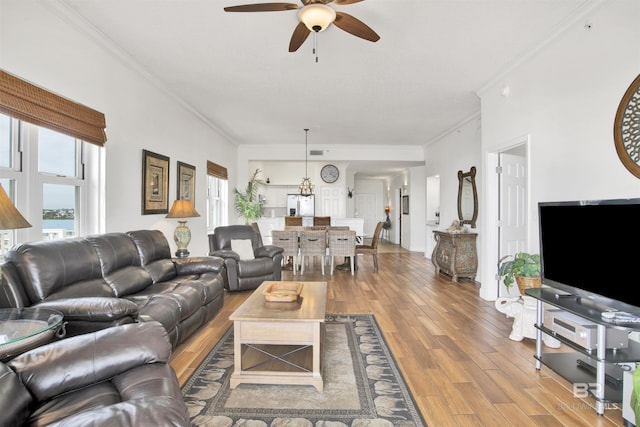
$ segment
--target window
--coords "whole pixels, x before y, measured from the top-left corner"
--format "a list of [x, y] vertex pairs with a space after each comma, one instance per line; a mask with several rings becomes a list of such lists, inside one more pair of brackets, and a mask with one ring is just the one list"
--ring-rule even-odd
[[212, 176], [208, 176], [208, 189], [207, 212], [207, 232], [212, 232], [218, 226], [228, 225], [227, 212], [227, 206], [228, 180], [217, 178]]
[[[0, 259], [2, 259], [6, 253], [9, 248], [15, 244], [15, 236], [16, 234], [14, 230], [0, 230]], [[15, 181], [4, 178], [0, 178], [0, 184], [7, 194], [12, 201], [16, 200], [15, 199], [15, 190], [14, 192]]]
[[210, 234], [216, 227], [223, 226], [228, 224], [228, 190], [227, 169], [212, 162], [207, 161], [207, 184], [208, 188], [207, 207], [207, 229]]
[[18, 209], [33, 227], [0, 234], [0, 243], [67, 237], [101, 232], [104, 227], [104, 158], [100, 149], [106, 142], [106, 123], [104, 114], [44, 89], [5, 71], [0, 69], [0, 181], [7, 186], [6, 191]]
[[85, 143], [75, 138], [0, 114], [0, 182], [25, 218], [32, 224], [32, 228], [21, 231], [9, 230], [2, 232], [1, 251], [6, 252], [17, 240], [17, 232], [24, 233], [19, 241], [67, 238], [97, 232], [96, 228], [91, 225], [99, 221], [83, 221], [83, 213], [95, 210], [88, 207], [90, 203], [97, 204], [97, 197], [87, 198], [87, 181], [85, 177], [87, 152], [94, 150], [94, 157], [99, 157], [99, 147]]
[[7, 116], [0, 114], [0, 168], [8, 168], [11, 164], [12, 155], [11, 150], [11, 119]]

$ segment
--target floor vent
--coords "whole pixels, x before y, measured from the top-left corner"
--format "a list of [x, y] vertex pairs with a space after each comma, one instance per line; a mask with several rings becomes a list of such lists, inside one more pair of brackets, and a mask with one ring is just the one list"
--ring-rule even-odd
[[322, 156], [323, 154], [323, 150], [310, 150], [309, 154], [312, 156]]

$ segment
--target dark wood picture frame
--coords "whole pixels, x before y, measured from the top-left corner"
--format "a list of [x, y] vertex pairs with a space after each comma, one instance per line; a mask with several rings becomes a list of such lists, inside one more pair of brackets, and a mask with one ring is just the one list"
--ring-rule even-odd
[[168, 213], [169, 205], [169, 157], [162, 155], [143, 149], [142, 164], [142, 215]]
[[409, 213], [409, 196], [407, 195], [403, 195], [402, 198], [402, 214], [404, 215], [408, 215]]
[[186, 200], [190, 200], [195, 207], [195, 188], [196, 170], [195, 166], [183, 162], [177, 161], [177, 200], [185, 199]]

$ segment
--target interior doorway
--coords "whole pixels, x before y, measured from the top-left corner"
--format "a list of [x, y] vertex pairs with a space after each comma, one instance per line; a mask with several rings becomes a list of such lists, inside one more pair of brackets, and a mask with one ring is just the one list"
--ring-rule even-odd
[[[527, 240], [528, 232], [528, 197], [529, 193], [527, 175], [527, 145], [526, 141], [513, 147], [498, 153], [498, 198], [499, 202], [498, 215], [498, 246], [497, 250], [498, 256], [496, 263], [505, 256], [514, 254], [523, 251], [527, 251], [528, 244]], [[498, 283], [498, 296], [502, 296], [503, 287]]]

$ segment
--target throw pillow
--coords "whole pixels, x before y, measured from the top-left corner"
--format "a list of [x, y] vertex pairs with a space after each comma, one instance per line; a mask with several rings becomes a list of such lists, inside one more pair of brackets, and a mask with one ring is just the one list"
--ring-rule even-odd
[[252, 245], [251, 240], [247, 239], [231, 239], [231, 249], [239, 255], [241, 260], [246, 260], [255, 259], [254, 253]]

